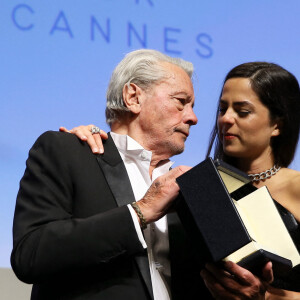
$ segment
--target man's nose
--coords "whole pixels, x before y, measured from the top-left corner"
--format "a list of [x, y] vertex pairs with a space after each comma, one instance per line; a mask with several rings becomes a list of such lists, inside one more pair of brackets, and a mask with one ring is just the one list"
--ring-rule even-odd
[[187, 107], [187, 109], [184, 122], [190, 125], [190, 126], [195, 125], [197, 124], [198, 120], [198, 119], [193, 109], [193, 107]]

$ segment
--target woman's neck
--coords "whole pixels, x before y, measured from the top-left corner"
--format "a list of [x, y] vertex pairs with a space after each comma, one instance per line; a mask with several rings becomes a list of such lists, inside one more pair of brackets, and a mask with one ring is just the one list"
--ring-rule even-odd
[[267, 157], [260, 157], [255, 159], [251, 159], [241, 158], [237, 160], [237, 167], [244, 172], [248, 174], [254, 174], [263, 172], [269, 169], [274, 166], [274, 160], [273, 156], [269, 156]]

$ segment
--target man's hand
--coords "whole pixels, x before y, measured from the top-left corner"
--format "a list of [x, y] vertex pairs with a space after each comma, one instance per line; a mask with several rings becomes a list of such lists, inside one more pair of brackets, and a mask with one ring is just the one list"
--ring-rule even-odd
[[106, 140], [108, 137], [107, 133], [102, 130], [101, 129], [99, 133], [92, 134], [91, 132], [91, 128], [95, 127], [95, 125], [82, 125], [80, 126], [72, 128], [74, 129], [69, 130], [64, 127], [60, 127], [58, 131], [64, 132], [68, 132], [74, 134], [80, 139], [87, 142], [91, 149], [93, 153], [103, 154], [104, 150], [103, 146], [102, 139]]
[[213, 296], [217, 299], [225, 300], [230, 299], [234, 300], [249, 299], [255, 299], [260, 300], [265, 299], [265, 293], [269, 283], [273, 281], [272, 263], [268, 262], [263, 269], [261, 278], [258, 278], [249, 271], [232, 262], [229, 261], [224, 263], [223, 269], [213, 264], [206, 264], [205, 269], [201, 270], [201, 275], [207, 287]]
[[143, 198], [139, 201], [137, 203], [145, 219], [147, 224], [156, 221], [165, 215], [170, 207], [172, 203], [178, 195], [179, 191], [179, 187], [176, 182], [176, 178], [192, 168], [191, 167], [185, 166], [178, 166], [170, 171], [166, 174], [159, 177], [154, 181], [148, 190]]

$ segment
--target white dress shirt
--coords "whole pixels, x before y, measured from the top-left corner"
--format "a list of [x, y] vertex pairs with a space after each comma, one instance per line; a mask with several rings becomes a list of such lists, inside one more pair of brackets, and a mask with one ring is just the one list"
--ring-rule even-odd
[[[138, 236], [144, 248], [147, 248], [152, 285], [154, 297], [155, 300], [170, 300], [169, 287], [167, 282], [170, 278], [170, 263], [168, 258], [169, 248], [167, 218], [164, 217], [157, 221], [148, 225], [144, 232], [144, 237], [143, 235], [138, 220], [138, 218], [131, 205], [127, 205], [130, 211], [137, 231]], [[169, 161], [153, 170], [152, 174], [152, 178], [150, 178], [149, 171], [152, 154], [151, 151], [145, 150], [143, 147], [130, 137], [126, 135], [121, 135], [111, 132], [111, 136], [118, 150], [125, 165], [131, 184], [136, 201], [140, 200], [145, 194], [152, 183], [156, 178], [168, 172], [173, 163], [174, 162]]]

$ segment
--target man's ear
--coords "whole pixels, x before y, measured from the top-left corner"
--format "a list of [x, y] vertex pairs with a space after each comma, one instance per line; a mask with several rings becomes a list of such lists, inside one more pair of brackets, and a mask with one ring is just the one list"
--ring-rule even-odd
[[142, 90], [135, 84], [133, 83], [129, 83], [131, 84], [125, 84], [123, 88], [123, 100], [126, 106], [133, 114], [137, 114], [139, 113], [141, 108], [139, 98], [141, 95]]

